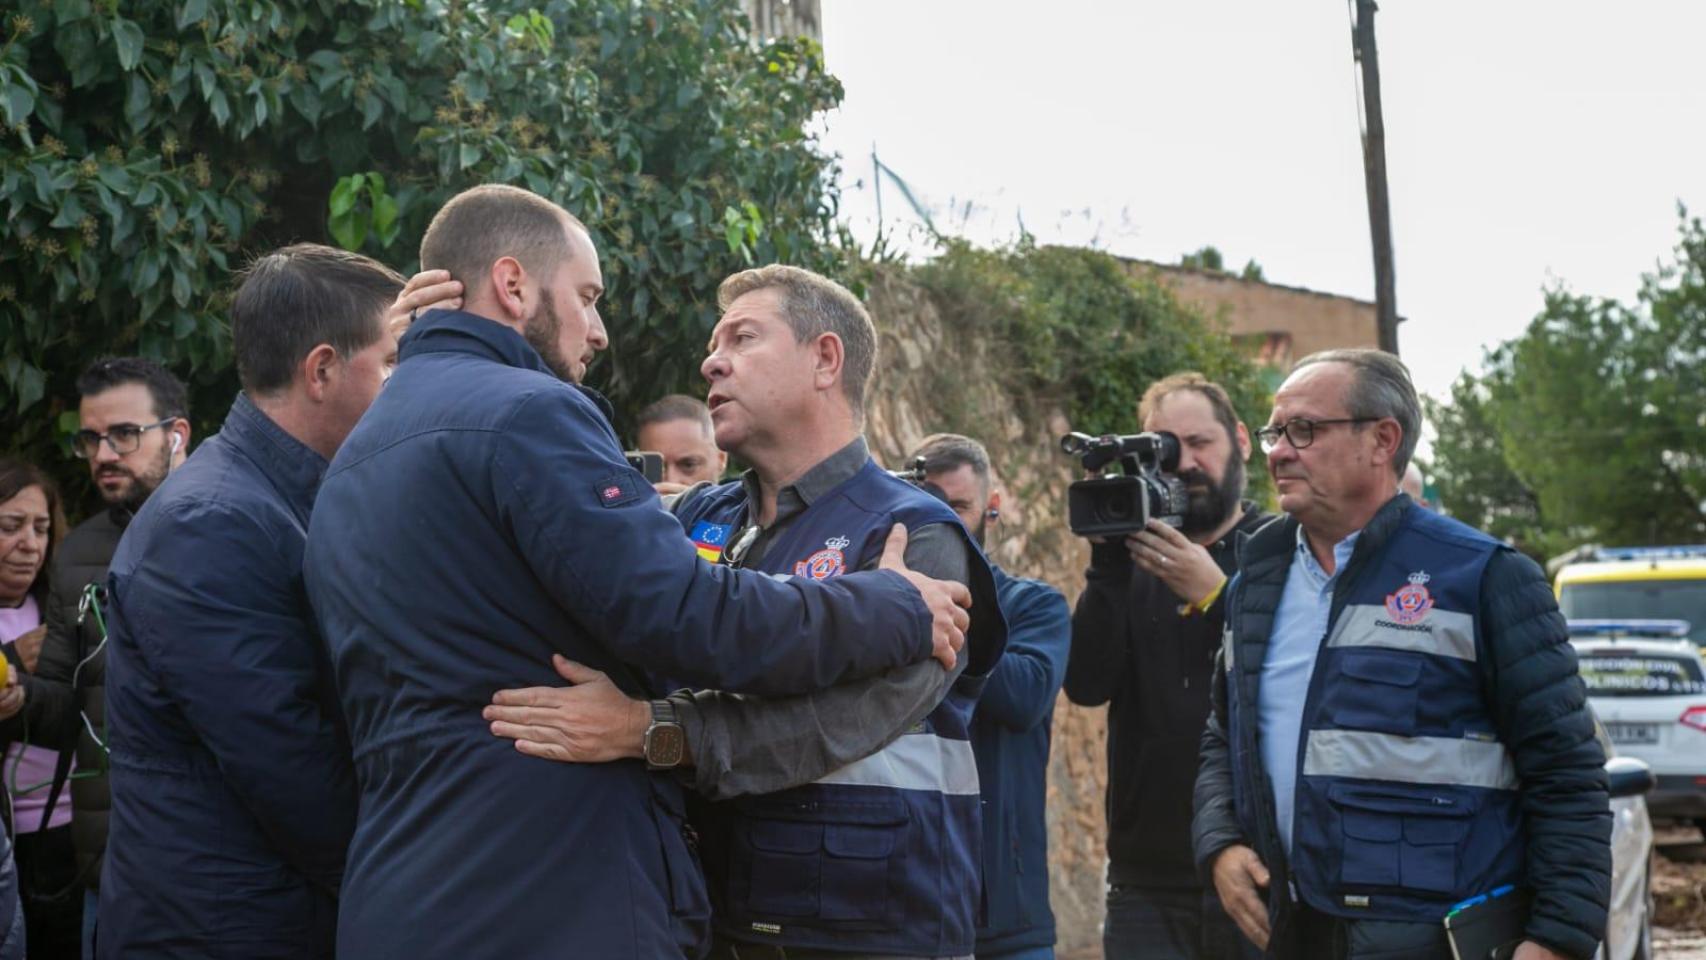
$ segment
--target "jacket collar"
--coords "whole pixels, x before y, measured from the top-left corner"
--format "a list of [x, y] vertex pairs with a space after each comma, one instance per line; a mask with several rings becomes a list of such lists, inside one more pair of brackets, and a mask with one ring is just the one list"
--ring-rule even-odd
[[[1289, 566], [1297, 540], [1299, 523], [1294, 517], [1283, 515], [1281, 519], [1258, 528], [1248, 535], [1239, 532], [1239, 566], [1251, 579], [1259, 580], [1275, 566], [1283, 570]], [[1359, 568], [1363, 559], [1380, 550], [1402, 522], [1413, 502], [1406, 494], [1398, 493], [1384, 504], [1361, 530], [1347, 568]]]
[[327, 460], [288, 433], [262, 411], [243, 393], [238, 394], [219, 434], [256, 462], [298, 516], [305, 518], [309, 516], [313, 502], [328, 465]]
[[[419, 317], [399, 342], [399, 365], [414, 356], [432, 353], [457, 353], [479, 357], [513, 367], [534, 371], [557, 378], [536, 349], [511, 327], [483, 316], [458, 310], [431, 310]], [[609, 401], [598, 392], [579, 384], [570, 384], [597, 406], [607, 420], [613, 419], [614, 410]]]

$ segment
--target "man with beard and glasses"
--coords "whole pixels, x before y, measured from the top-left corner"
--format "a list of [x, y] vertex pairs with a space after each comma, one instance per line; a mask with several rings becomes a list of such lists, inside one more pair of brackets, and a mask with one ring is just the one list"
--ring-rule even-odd
[[1179, 473], [1190, 495], [1182, 530], [1157, 522], [1120, 542], [1094, 542], [1086, 586], [1075, 611], [1065, 689], [1070, 700], [1084, 706], [1110, 705], [1108, 724], [1109, 789], [1107, 799], [1109, 873], [1104, 948], [1107, 959], [1191, 960], [1240, 956], [1240, 938], [1212, 891], [1205, 891], [1191, 855], [1190, 828], [1199, 743], [1210, 708], [1208, 694], [1224, 621], [1220, 595], [1236, 563], [1236, 539], [1272, 519], [1242, 497], [1251, 442], [1224, 389], [1196, 373], [1186, 371], [1155, 382], [1143, 396], [1138, 412], [1144, 431], [1167, 431], [1180, 437]]
[[338, 918], [337, 953], [346, 957], [662, 958], [700, 956], [710, 917], [706, 890], [684, 821], [683, 783], [669, 768], [682, 760], [686, 741], [678, 718], [640, 706], [645, 757], [593, 764], [550, 763], [490, 734], [481, 712], [500, 688], [555, 685], [566, 657], [604, 673], [630, 695], [663, 697], [657, 677], [772, 696], [801, 694], [915, 663], [945, 677], [965, 642], [969, 590], [904, 569], [905, 532], [889, 530], [881, 568], [820, 582], [707, 564], [645, 479], [625, 461], [602, 397], [581, 385], [591, 358], [609, 344], [599, 307], [604, 291], [597, 249], [585, 225], [555, 203], [516, 187], [489, 185], [463, 191], [436, 213], [421, 243], [422, 269], [446, 271], [462, 287], [463, 309], [426, 309], [403, 338], [396, 375], [339, 451], [319, 492], [309, 531], [305, 575], [349, 725], [360, 803]]
[[[1048, 842], [1045, 807], [1053, 709], [1063, 680], [1071, 634], [1069, 607], [1060, 591], [1039, 580], [1013, 576], [992, 563], [998, 604], [1008, 627], [1007, 645], [981, 693], [970, 731], [981, 791], [984, 906], [975, 938], [977, 960], [1053, 960], [1056, 929], [1049, 901]], [[944, 433], [928, 437], [908, 456], [909, 463], [922, 456], [926, 490], [938, 491], [981, 547], [990, 550], [989, 534], [1000, 522], [1001, 492], [994, 488], [988, 451], [970, 437]]]
[[[71, 894], [82, 901], [82, 954], [90, 958], [110, 805], [105, 746], [105, 637], [98, 617], [84, 613], [83, 596], [88, 585], [104, 583], [110, 561], [135, 512], [188, 455], [191, 432], [185, 386], [157, 362], [136, 356], [99, 359], [78, 378], [80, 430], [72, 437], [72, 451], [87, 463], [105, 507], [75, 528], [55, 552], [44, 626], [36, 644], [18, 644], [25, 668], [26, 716], [34, 741], [65, 749], [27, 748], [17, 778], [20, 783], [48, 783], [15, 809], [19, 828], [33, 831], [51, 796], [53, 808], [43, 823], [59, 830], [69, 825], [66, 871], [74, 881]], [[63, 877], [53, 887], [68, 885]]]

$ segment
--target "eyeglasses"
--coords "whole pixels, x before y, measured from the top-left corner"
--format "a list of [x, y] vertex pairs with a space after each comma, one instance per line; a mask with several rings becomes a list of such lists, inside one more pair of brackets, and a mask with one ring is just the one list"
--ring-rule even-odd
[[1302, 450], [1312, 445], [1317, 428], [1338, 424], [1359, 424], [1379, 421], [1381, 417], [1365, 417], [1318, 420], [1296, 417], [1277, 425], [1269, 425], [1257, 430], [1256, 435], [1263, 451], [1269, 454], [1276, 449], [1282, 436], [1296, 449]]
[[92, 459], [98, 455], [100, 445], [104, 440], [115, 454], [122, 456], [135, 451], [140, 445], [142, 435], [146, 432], [173, 422], [178, 418], [167, 418], [143, 426], [125, 423], [113, 425], [105, 435], [88, 429], [77, 431], [71, 438], [72, 451], [80, 459]]

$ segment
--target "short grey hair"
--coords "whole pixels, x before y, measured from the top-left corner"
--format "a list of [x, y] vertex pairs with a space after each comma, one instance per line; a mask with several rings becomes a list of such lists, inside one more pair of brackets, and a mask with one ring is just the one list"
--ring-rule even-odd
[[1300, 360], [1293, 369], [1293, 373], [1313, 364], [1338, 363], [1350, 367], [1353, 373], [1353, 382], [1345, 398], [1348, 416], [1358, 418], [1392, 418], [1399, 424], [1402, 436], [1392, 464], [1395, 477], [1402, 478], [1418, 444], [1421, 420], [1420, 402], [1407, 368], [1395, 355], [1373, 348], [1321, 350]]
[[683, 394], [670, 394], [646, 406], [636, 417], [636, 429], [642, 429], [651, 425], [687, 419], [697, 424], [706, 436], [714, 434], [714, 425], [707, 405], [699, 399]]
[[784, 315], [799, 344], [826, 333], [833, 333], [842, 341], [844, 351], [842, 389], [856, 418], [862, 416], [866, 391], [874, 370], [877, 353], [877, 340], [873, 323], [864, 306], [849, 290], [829, 278], [798, 267], [773, 264], [736, 273], [723, 281], [718, 290], [718, 307], [725, 312], [734, 301], [749, 293], [767, 289], [778, 290]]
[[963, 466], [970, 466], [986, 491], [990, 488], [990, 461], [986, 448], [979, 442], [966, 436], [949, 433], [938, 433], [925, 438], [908, 458], [909, 462], [919, 457], [924, 457], [923, 469], [926, 476], [956, 470]]

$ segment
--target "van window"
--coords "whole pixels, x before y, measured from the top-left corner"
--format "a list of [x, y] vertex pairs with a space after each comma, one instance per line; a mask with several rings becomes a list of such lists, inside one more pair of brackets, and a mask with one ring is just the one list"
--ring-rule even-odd
[[1706, 579], [1694, 580], [1668, 580], [1591, 582], [1564, 583], [1561, 588], [1559, 603], [1565, 617], [1571, 619], [1676, 619], [1690, 623], [1690, 638], [1699, 646], [1706, 647]]

